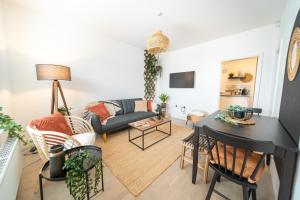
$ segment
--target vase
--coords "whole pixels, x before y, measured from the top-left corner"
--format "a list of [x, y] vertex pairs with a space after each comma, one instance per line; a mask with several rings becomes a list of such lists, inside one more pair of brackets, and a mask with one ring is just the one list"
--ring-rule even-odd
[[64, 174], [63, 165], [64, 167], [65, 157], [64, 146], [60, 144], [58, 145], [53, 145], [49, 150], [49, 159], [50, 177], [53, 178], [58, 177]]
[[166, 116], [166, 110], [167, 104], [165, 103], [161, 103], [161, 105], [162, 117], [165, 118]]

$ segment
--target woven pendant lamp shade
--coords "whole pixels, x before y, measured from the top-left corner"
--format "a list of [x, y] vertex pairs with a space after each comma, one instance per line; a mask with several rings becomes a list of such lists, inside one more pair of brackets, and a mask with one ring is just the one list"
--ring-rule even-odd
[[147, 49], [150, 54], [157, 54], [162, 53], [167, 51], [169, 47], [169, 41], [168, 37], [163, 34], [162, 31], [157, 31], [148, 39], [147, 44]]

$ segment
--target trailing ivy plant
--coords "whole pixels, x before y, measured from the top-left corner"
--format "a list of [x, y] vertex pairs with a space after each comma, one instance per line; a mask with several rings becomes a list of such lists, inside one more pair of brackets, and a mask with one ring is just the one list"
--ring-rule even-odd
[[145, 50], [144, 57], [145, 55], [144, 77], [145, 82], [144, 84], [145, 88], [144, 93], [145, 91], [145, 99], [149, 100], [153, 100], [155, 96], [155, 86], [158, 75], [160, 75], [162, 70], [162, 68], [159, 64], [159, 59], [154, 55], [147, 52], [149, 51]]
[[[97, 190], [102, 172], [101, 169], [101, 164], [100, 160], [90, 155], [90, 153], [86, 150], [80, 150], [73, 155], [68, 158], [65, 162], [63, 169], [66, 170], [66, 178], [65, 183], [66, 181], [67, 186], [70, 190], [70, 194], [72, 195], [75, 200], [84, 200], [86, 197], [87, 193], [91, 193], [92, 190], [95, 193], [99, 192]], [[85, 169], [93, 165], [94, 165], [95, 169], [95, 178], [94, 185], [92, 179], [89, 173], [91, 173]]]
[[2, 107], [0, 107], [0, 130], [2, 129], [3, 131], [7, 133], [9, 138], [17, 138], [25, 145], [29, 144], [28, 143], [28, 142], [24, 135], [23, 134], [24, 131], [21, 125], [18, 124], [8, 115], [3, 114], [2, 109]]

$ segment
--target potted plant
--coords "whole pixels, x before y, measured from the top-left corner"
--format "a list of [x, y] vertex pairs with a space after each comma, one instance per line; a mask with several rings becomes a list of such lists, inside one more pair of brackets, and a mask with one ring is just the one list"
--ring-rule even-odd
[[[66, 170], [66, 177], [65, 181], [70, 191], [70, 193], [75, 200], [82, 200], [86, 199], [87, 193], [91, 193], [92, 191], [97, 192], [99, 183], [99, 179], [102, 173], [101, 160], [95, 158], [86, 150], [81, 150], [70, 156], [65, 162], [63, 169]], [[95, 180], [94, 182], [89, 174], [88, 176], [89, 171], [88, 171], [91, 166], [95, 166]]]
[[58, 107], [58, 112], [62, 114], [63, 116], [67, 116], [67, 111], [73, 110], [72, 109], [70, 106], [68, 109], [64, 106], [60, 106], [62, 107]]
[[145, 83], [144, 84], [145, 89], [144, 91], [145, 93], [144, 98], [148, 100], [153, 100], [155, 96], [155, 89], [156, 81], [158, 76], [161, 75], [162, 70], [162, 66], [159, 64], [159, 60], [155, 55], [151, 54], [150, 54], [146, 49], [144, 55], [145, 57], [144, 62], [145, 64], [144, 69], [144, 79]]
[[24, 131], [21, 125], [17, 124], [9, 115], [6, 115], [2, 113], [2, 107], [0, 107], [0, 132], [7, 133], [8, 138], [18, 138], [25, 146], [26, 144], [27, 146], [28, 142], [23, 134]]
[[167, 93], [164, 93], [160, 94], [159, 98], [161, 101], [162, 116], [165, 117], [166, 113], [166, 104], [169, 98], [169, 95], [165, 94]]
[[234, 77], [234, 73], [230, 72], [232, 73], [229, 73], [229, 78], [233, 78]]

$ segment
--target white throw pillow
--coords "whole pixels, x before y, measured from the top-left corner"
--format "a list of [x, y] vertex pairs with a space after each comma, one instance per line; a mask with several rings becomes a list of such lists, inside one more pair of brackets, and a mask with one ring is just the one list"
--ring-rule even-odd
[[115, 116], [116, 115], [115, 106], [111, 103], [106, 103], [105, 101], [104, 105], [108, 111], [110, 115], [111, 116]]
[[72, 135], [73, 139], [74, 138], [79, 142], [80, 142], [81, 145], [94, 145], [95, 141], [95, 138], [96, 136], [94, 132], [85, 132], [87, 133], [83, 133]]
[[157, 107], [157, 104], [153, 102], [151, 102], [151, 108], [152, 112], [158, 112], [156, 111]]
[[147, 106], [147, 101], [145, 100], [138, 100], [140, 101], [135, 101], [135, 110], [133, 111], [137, 112], [142, 111], [147, 112], [148, 111]]

